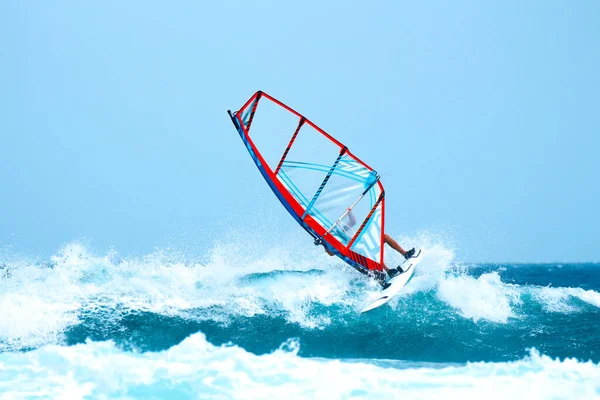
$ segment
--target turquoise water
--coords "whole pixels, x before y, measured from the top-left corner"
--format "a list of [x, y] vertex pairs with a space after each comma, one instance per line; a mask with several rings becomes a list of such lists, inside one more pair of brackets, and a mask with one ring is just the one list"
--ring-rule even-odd
[[70, 243], [49, 260], [30, 260], [25, 257], [5, 257], [0, 270], [0, 394], [11, 397], [90, 398], [271, 398], [280, 397], [383, 398], [393, 396], [436, 398], [441, 395], [494, 396], [494, 387], [504, 396], [536, 398], [580, 398], [600, 396], [600, 264], [509, 264], [487, 265], [462, 263], [441, 243], [421, 238], [414, 240], [426, 249], [423, 260], [405, 291], [386, 306], [361, 316], [360, 310], [378, 294], [380, 287], [345, 265], [310, 248], [265, 246], [258, 242], [250, 255], [243, 242], [234, 248], [218, 245], [198, 259], [163, 250], [141, 257], [121, 257], [115, 252], [97, 255], [78, 243]]

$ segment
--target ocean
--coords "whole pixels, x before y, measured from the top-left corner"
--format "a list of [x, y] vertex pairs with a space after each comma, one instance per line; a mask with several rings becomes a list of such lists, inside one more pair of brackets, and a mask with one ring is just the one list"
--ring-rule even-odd
[[[76, 241], [66, 244], [47, 260], [4, 251], [0, 263], [0, 399], [43, 398], [70, 399], [188, 399], [306, 399], [391, 399], [467, 398], [508, 399], [600, 399], [600, 263], [476, 264], [459, 261], [451, 248], [439, 240], [416, 238], [412, 242], [425, 249], [424, 258], [404, 291], [386, 305], [362, 316], [359, 311], [379, 294], [379, 286], [340, 261], [304, 245], [300, 236], [276, 245], [265, 238], [241, 236], [241, 241], [230, 235], [196, 257], [166, 247], [145, 255], [121, 256], [115, 249], [99, 254], [88, 245]], [[389, 264], [400, 261], [391, 254]]]

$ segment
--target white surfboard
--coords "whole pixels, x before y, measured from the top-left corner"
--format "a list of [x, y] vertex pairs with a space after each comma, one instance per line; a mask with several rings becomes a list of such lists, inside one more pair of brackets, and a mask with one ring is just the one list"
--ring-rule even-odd
[[366, 307], [360, 312], [363, 313], [369, 311], [381, 306], [386, 303], [400, 291], [409, 281], [412, 278], [416, 265], [421, 261], [423, 252], [420, 248], [415, 256], [411, 257], [402, 264], [401, 267], [405, 272], [396, 276], [389, 281], [392, 284], [387, 288], [382, 291], [380, 297]]

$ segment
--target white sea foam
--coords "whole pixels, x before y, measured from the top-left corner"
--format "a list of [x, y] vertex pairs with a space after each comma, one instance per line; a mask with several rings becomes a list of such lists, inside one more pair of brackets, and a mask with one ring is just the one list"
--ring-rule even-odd
[[518, 361], [497, 363], [481, 362], [440, 368], [422, 367], [403, 367], [401, 362], [382, 367], [365, 362], [301, 358], [297, 354], [299, 346], [297, 341], [292, 340], [273, 353], [257, 356], [235, 346], [218, 347], [210, 344], [202, 333], [196, 333], [170, 349], [160, 352], [134, 353], [121, 350], [111, 342], [90, 342], [69, 347], [49, 346], [27, 353], [0, 353], [0, 395], [4, 398], [20, 398], [28, 396], [73, 399], [86, 397], [101, 398], [209, 398], [213, 399], [330, 398], [338, 399], [353, 398], [482, 398], [491, 399], [524, 398], [532, 399], [595, 398], [600, 394], [600, 365], [571, 359], [560, 360], [551, 358], [532, 350], [530, 356]]
[[464, 274], [448, 274], [438, 281], [437, 295], [440, 299], [457, 310], [464, 317], [475, 321], [484, 320], [499, 323], [508, 323], [511, 318], [519, 318], [523, 316], [518, 312], [527, 312], [527, 308], [522, 307], [527, 297], [541, 305], [543, 310], [547, 312], [568, 313], [581, 311], [580, 307], [572, 300], [577, 299], [596, 307], [600, 307], [600, 293], [590, 290], [585, 290], [578, 288], [526, 286], [504, 283], [497, 272], [483, 274], [477, 278]]
[[596, 292], [592, 290], [586, 290], [579, 288], [569, 288], [564, 290], [572, 297], [576, 297], [585, 302], [596, 307], [600, 307], [600, 293]]
[[[238, 316], [277, 315], [306, 328], [322, 328], [332, 323], [331, 314], [314, 311], [319, 307], [337, 306], [340, 319], [345, 313], [354, 319], [369, 300], [381, 293], [378, 285], [362, 276], [335, 257], [329, 257], [320, 249], [308, 244], [303, 235], [288, 238], [284, 244], [269, 237], [252, 237], [246, 232], [237, 231], [220, 239], [202, 261], [192, 261], [169, 251], [157, 251], [144, 257], [122, 258], [113, 250], [102, 256], [90, 254], [85, 246], [77, 242], [68, 244], [52, 258], [52, 267], [37, 265], [26, 261], [10, 263], [0, 280], [0, 351], [15, 350], [61, 342], [65, 330], [76, 325], [84, 318], [99, 312], [106, 327], [117, 322], [125, 315], [134, 312], [150, 312], [164, 315], [227, 322]], [[517, 317], [525, 295], [529, 294], [548, 312], [571, 312], [579, 310], [578, 302], [600, 307], [600, 293], [576, 288], [545, 288], [504, 284], [496, 272], [475, 278], [464, 273], [464, 269], [455, 264], [453, 250], [446, 247], [440, 239], [424, 233], [415, 238], [399, 239], [402, 244], [425, 248], [425, 253], [412, 281], [390, 306], [397, 309], [403, 298], [421, 292], [433, 293], [435, 298], [454, 309], [459, 316], [476, 321], [491, 321], [497, 323], [508, 323], [512, 317]], [[386, 260], [391, 267], [402, 260], [389, 249]], [[434, 303], [428, 309], [438, 308]]]
[[476, 279], [470, 276], [464, 275], [448, 277], [439, 282], [438, 294], [440, 298], [451, 306], [459, 310], [460, 314], [467, 318], [475, 320], [484, 319], [489, 321], [506, 323], [510, 317], [514, 316], [512, 306], [521, 302], [518, 286], [501, 283], [500, 276], [495, 272], [482, 275]]
[[[590, 290], [585, 290], [581, 288], [549, 287], [543, 287], [532, 286], [522, 288], [522, 292], [531, 293], [532, 297], [541, 304], [544, 310], [548, 312], [564, 313], [581, 312], [581, 302], [600, 308], [600, 293]], [[580, 300], [575, 302], [574, 298]]]
[[[168, 252], [158, 251], [145, 257], [121, 259], [114, 251], [100, 257], [89, 254], [85, 246], [76, 242], [67, 245], [56, 255], [52, 257], [52, 267], [25, 263], [13, 263], [9, 265], [10, 273], [0, 281], [0, 351], [12, 350], [60, 342], [61, 334], [65, 329], [78, 323], [82, 316], [104, 311], [105, 324], [130, 312], [151, 312], [166, 315], [180, 315], [191, 310], [205, 310], [194, 314], [195, 318], [217, 320], [241, 315], [248, 316], [272, 312], [283, 313], [289, 321], [308, 327], [319, 327], [329, 323], [328, 318], [310, 313], [310, 306], [316, 304], [329, 305], [357, 301], [347, 293], [356, 274], [322, 252], [307, 252], [308, 256], [290, 255], [293, 245], [280, 250], [273, 248], [263, 254], [253, 255], [231, 246], [217, 244], [204, 262], [188, 262], [172, 258]], [[267, 274], [259, 278], [253, 279], [256, 274]], [[308, 272], [316, 268], [323, 273]]]
[[539, 287], [534, 287], [529, 289], [534, 299], [538, 301], [542, 306], [544, 310], [548, 312], [567, 313], [573, 312], [579, 309], [570, 303], [571, 296], [569, 294], [569, 289], [565, 288]]

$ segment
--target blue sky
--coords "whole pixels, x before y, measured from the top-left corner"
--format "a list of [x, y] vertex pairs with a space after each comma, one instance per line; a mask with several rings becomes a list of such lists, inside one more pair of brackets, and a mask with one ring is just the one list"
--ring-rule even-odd
[[123, 253], [146, 252], [175, 240], [208, 243], [233, 226], [251, 225], [258, 215], [267, 215], [280, 232], [297, 232], [298, 228], [279, 205], [253, 164], [224, 111], [239, 108], [258, 88], [286, 102], [343, 142], [382, 174], [387, 198], [386, 229], [389, 234], [413, 236], [421, 230], [448, 235], [460, 257], [470, 261], [600, 261], [600, 168], [598, 164], [600, 114], [598, 110], [600, 87], [600, 3], [595, 1], [419, 2], [179, 2], [105, 1], [101, 2], [1, 2], [0, 13], [0, 242], [46, 256], [73, 239], [84, 238], [101, 250], [113, 246]]

